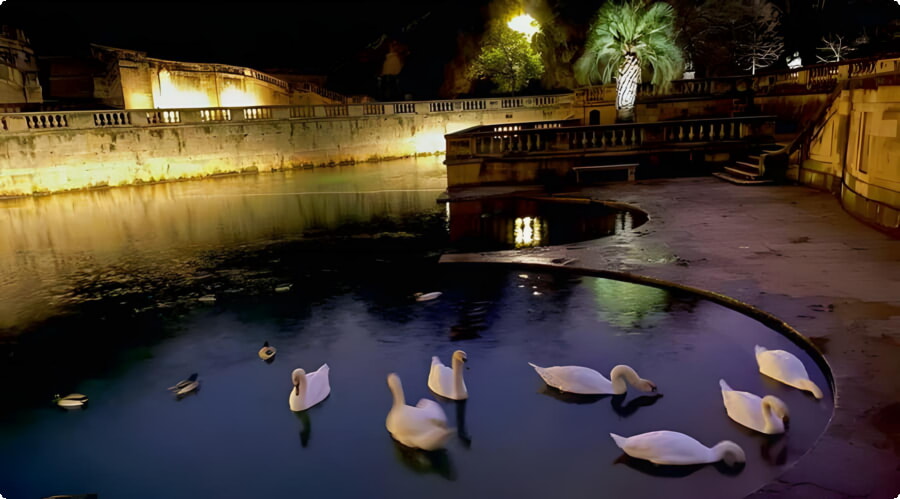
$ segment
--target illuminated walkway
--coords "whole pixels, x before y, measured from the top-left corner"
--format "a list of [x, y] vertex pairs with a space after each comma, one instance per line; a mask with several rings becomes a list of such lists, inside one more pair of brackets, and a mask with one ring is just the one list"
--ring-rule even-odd
[[[622, 233], [592, 242], [514, 252], [468, 255], [472, 260], [549, 262], [558, 258], [577, 258], [567, 266], [635, 273], [722, 293], [776, 315], [808, 337], [823, 351], [833, 370], [838, 398], [833, 421], [814, 449], [780, 479], [751, 496], [757, 498], [793, 497], [824, 499], [848, 497], [894, 498], [900, 491], [900, 371], [900, 242], [859, 222], [841, 210], [838, 201], [828, 194], [798, 186], [744, 188], [707, 178], [608, 184], [585, 189], [579, 194], [633, 204], [649, 212], [652, 219], [632, 233]], [[479, 191], [473, 188], [460, 194], [477, 195]]]

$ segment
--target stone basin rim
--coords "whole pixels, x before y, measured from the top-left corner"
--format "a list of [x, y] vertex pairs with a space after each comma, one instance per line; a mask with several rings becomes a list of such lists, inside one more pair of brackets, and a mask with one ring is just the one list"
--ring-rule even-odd
[[[839, 397], [831, 367], [821, 350], [809, 339], [785, 321], [772, 314], [750, 304], [724, 294], [671, 281], [629, 272], [573, 266], [548, 262], [528, 262], [506, 261], [491, 259], [498, 257], [484, 254], [470, 253], [453, 255], [449, 258], [441, 258], [439, 264], [504, 266], [511, 268], [529, 269], [535, 271], [564, 271], [572, 274], [604, 278], [644, 285], [666, 290], [674, 290], [695, 295], [730, 309], [754, 319], [791, 340], [810, 356], [825, 376], [831, 388], [833, 408], [827, 419], [822, 432], [803, 454], [781, 472], [778, 477], [782, 476], [799, 463], [812, 451], [827, 432], [833, 420]], [[744, 497], [750, 497], [776, 479], [762, 485]]]

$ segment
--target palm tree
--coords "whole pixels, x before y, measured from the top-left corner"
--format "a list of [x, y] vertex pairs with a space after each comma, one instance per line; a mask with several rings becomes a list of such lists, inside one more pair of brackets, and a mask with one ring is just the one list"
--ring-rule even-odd
[[608, 83], [615, 75], [617, 91], [616, 105], [619, 121], [633, 121], [635, 98], [642, 71], [648, 71], [652, 74], [651, 81], [654, 85], [664, 88], [674, 79], [682, 76], [683, 64], [682, 50], [676, 45], [675, 12], [670, 5], [660, 2], [650, 4], [645, 0], [626, 0], [622, 5], [609, 1], [600, 8], [587, 36], [584, 53], [575, 63], [575, 76], [580, 84]]

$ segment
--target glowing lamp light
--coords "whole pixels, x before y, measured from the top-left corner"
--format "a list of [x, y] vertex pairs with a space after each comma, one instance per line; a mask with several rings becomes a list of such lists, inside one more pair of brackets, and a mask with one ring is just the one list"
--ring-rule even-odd
[[510, 29], [523, 34], [530, 39], [535, 34], [540, 31], [540, 25], [534, 18], [527, 14], [522, 14], [511, 19], [507, 24]]
[[546, 230], [546, 225], [542, 223], [539, 217], [519, 217], [514, 220], [513, 240], [516, 248], [531, 247], [540, 246], [542, 238], [542, 232]]

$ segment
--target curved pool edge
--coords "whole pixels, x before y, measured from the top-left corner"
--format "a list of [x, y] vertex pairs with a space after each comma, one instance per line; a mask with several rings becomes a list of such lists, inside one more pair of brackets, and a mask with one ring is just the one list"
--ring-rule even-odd
[[474, 265], [493, 265], [556, 272], [563, 271], [586, 276], [605, 278], [693, 294], [752, 318], [790, 339], [807, 353], [816, 363], [827, 379], [831, 390], [833, 407], [824, 427], [811, 446], [799, 457], [785, 468], [775, 479], [765, 483], [745, 496], [750, 497], [757, 493], [769, 484], [775, 482], [803, 461], [817, 446], [829, 429], [834, 418], [838, 400], [838, 391], [832, 369], [822, 351], [809, 339], [788, 323], [773, 314], [747, 303], [724, 294], [659, 278], [629, 272], [573, 266], [569, 263], [556, 263], [532, 257], [524, 259], [513, 257], [500, 257], [496, 255], [472, 253], [463, 254], [446, 254], [441, 257], [439, 264]]

